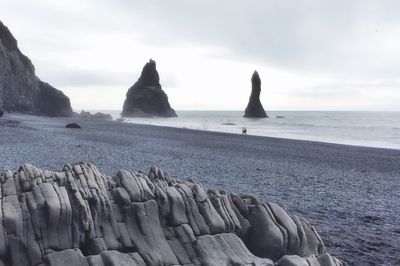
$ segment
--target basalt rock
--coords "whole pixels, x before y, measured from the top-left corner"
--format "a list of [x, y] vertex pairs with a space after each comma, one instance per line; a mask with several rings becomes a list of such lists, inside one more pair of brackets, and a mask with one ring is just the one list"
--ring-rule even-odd
[[0, 21], [0, 109], [11, 112], [17, 112], [49, 116], [68, 116], [72, 114], [72, 110], [69, 98], [60, 91], [48, 84], [40, 80], [35, 74], [35, 70], [33, 65], [29, 58], [24, 55], [17, 46], [17, 42], [7, 27]]
[[263, 118], [268, 117], [262, 105], [260, 100], [261, 84], [261, 80], [259, 76], [257, 71], [255, 71], [252, 76], [251, 80], [252, 84], [252, 89], [248, 104], [245, 110], [245, 112], [244, 117], [257, 118]]
[[14, 171], [7, 171], [0, 174], [1, 193], [0, 200], [0, 265], [172, 265], [277, 265], [285, 266], [294, 265], [339, 266], [345, 264], [327, 253], [322, 241], [312, 226], [303, 219], [290, 215], [273, 203], [261, 204], [254, 197], [213, 190], [206, 191], [202, 186], [191, 181], [178, 181], [169, 179], [166, 173], [156, 167], [152, 167], [149, 173], [122, 170], [112, 177], [101, 174], [94, 165], [87, 163], [72, 164], [68, 164], [59, 172], [43, 170], [27, 164]]
[[84, 111], [82, 110], [80, 114], [78, 116], [86, 120], [104, 121], [112, 121], [113, 119], [111, 115], [112, 114], [101, 113], [103, 112], [97, 112], [93, 114], [89, 112]]
[[150, 61], [144, 66], [140, 77], [136, 83], [129, 89], [126, 95], [126, 99], [123, 106], [122, 116], [127, 117], [159, 116], [162, 117], [173, 117], [177, 116], [175, 112], [170, 105], [166, 93], [163, 91], [159, 81], [159, 75], [156, 69], [156, 62], [150, 59]]
[[76, 129], [81, 129], [81, 126], [79, 124], [75, 123], [70, 123], [66, 125], [65, 128]]

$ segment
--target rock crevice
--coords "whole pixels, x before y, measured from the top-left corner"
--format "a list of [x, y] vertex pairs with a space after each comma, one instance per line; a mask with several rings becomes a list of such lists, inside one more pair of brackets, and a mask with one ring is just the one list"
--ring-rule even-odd
[[322, 241], [312, 226], [304, 220], [295, 216], [291, 217], [278, 206], [272, 203], [262, 204], [252, 197], [213, 190], [206, 191], [202, 186], [191, 181], [177, 181], [169, 179], [163, 171], [153, 166], [148, 174], [122, 170], [112, 177], [101, 174], [94, 165], [86, 162], [65, 166], [61, 172], [42, 170], [27, 164], [14, 171], [7, 171], [0, 174], [1, 191], [0, 232], [0, 265], [209, 265], [307, 265], [334, 266], [345, 265], [341, 261], [329, 255], [326, 251]]

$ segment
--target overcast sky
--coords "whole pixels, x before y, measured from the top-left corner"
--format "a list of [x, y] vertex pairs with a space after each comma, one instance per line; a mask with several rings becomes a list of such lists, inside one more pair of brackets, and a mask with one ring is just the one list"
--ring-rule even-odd
[[172, 106], [178, 110], [242, 110], [246, 107], [251, 87], [250, 79], [254, 70], [258, 71], [262, 80], [261, 100], [266, 110], [400, 110], [400, 1], [370, 0], [301, 1], [267, 0], [158, 0], [71, 0], [65, 1], [43, 0], [0, 0], [0, 18], [10, 29], [19, 42], [20, 49], [33, 61], [38, 77], [65, 92], [70, 98], [74, 109], [121, 109], [127, 89], [137, 80], [144, 64], [152, 57], [156, 61], [163, 88], [168, 95]]

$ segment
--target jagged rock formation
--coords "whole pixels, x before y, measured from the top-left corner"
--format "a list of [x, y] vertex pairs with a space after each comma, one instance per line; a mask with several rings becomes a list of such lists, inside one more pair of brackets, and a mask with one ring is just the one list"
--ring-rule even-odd
[[237, 195], [214, 190], [205, 191], [200, 185], [190, 181], [172, 181], [160, 168], [152, 167], [148, 174], [122, 170], [112, 177], [103, 175], [90, 162], [65, 166], [61, 172], [42, 170], [28, 164], [21, 167], [16, 171], [7, 171], [0, 174], [1, 187], [0, 236], [0, 265], [200, 265], [274, 265], [288, 266], [293, 265], [340, 266], [342, 262], [326, 253], [324, 244], [312, 226], [303, 219], [295, 216], [291, 217], [282, 209], [273, 203], [261, 204], [253, 196]]
[[122, 116], [129, 117], [157, 116], [166, 117], [173, 117], [177, 116], [175, 112], [170, 106], [167, 95], [163, 90], [159, 82], [159, 75], [156, 69], [156, 62], [150, 58], [150, 61], [144, 66], [140, 77], [136, 83], [129, 89], [126, 95], [126, 99], [123, 106]]
[[68, 116], [72, 114], [72, 110], [69, 98], [60, 91], [48, 84], [42, 81], [36, 76], [34, 67], [29, 58], [22, 54], [17, 45], [17, 42], [7, 27], [0, 21], [0, 110], [26, 113], [49, 116]]
[[101, 113], [103, 112], [97, 112], [93, 114], [89, 113], [91, 112], [87, 112], [85, 111], [83, 109], [79, 115], [76, 115], [86, 120], [106, 121], [112, 121], [113, 119], [111, 115], [112, 114]]
[[260, 101], [261, 84], [261, 80], [259, 76], [257, 71], [254, 71], [254, 72], [251, 79], [252, 85], [252, 89], [248, 104], [245, 110], [245, 112], [244, 117], [261, 118], [263, 118], [268, 117]]

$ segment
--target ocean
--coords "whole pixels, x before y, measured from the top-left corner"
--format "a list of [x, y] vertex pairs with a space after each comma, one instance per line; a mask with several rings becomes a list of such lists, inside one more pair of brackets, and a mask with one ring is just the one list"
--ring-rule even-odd
[[[265, 119], [252, 119], [243, 117], [243, 112], [239, 111], [177, 111], [178, 117], [174, 118], [160, 118], [156, 117], [146, 118], [127, 118], [123, 121], [130, 123], [148, 124], [155, 125], [211, 131], [224, 132], [238, 134], [242, 134], [242, 127], [246, 127], [248, 135], [264, 136], [315, 141], [372, 147], [400, 149], [400, 112], [367, 112], [345, 111], [272, 111], [268, 112], [269, 118]], [[114, 118], [119, 118], [119, 111], [110, 112]]]

